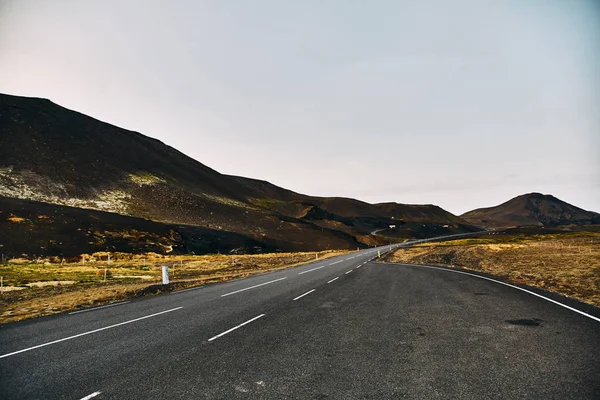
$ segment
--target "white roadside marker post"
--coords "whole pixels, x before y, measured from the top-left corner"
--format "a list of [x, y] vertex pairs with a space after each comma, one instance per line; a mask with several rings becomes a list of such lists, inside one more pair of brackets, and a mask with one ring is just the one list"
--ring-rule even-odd
[[162, 266], [162, 284], [167, 285], [165, 284], [169, 284], [168, 267], [169, 266]]
[[378, 250], [378, 258], [382, 257], [381, 256], [380, 250]]

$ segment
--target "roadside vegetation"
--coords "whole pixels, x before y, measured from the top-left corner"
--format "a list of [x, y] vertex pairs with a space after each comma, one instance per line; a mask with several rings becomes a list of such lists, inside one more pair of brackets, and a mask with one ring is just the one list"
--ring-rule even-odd
[[[280, 253], [245, 255], [165, 256], [154, 253], [138, 254], [116, 253], [98, 253], [82, 255], [77, 262], [69, 262], [57, 257], [33, 260], [23, 259], [9, 259], [0, 264], [0, 274], [2, 281], [0, 292], [0, 323], [8, 322], [96, 306], [162, 292], [179, 290], [209, 283], [225, 281], [302, 264], [346, 253], [346, 251], [322, 251], [324, 252]], [[170, 285], [162, 285], [161, 266], [169, 266]]]
[[522, 235], [498, 236], [486, 238], [473, 238], [461, 240], [422, 244], [409, 248], [399, 249], [387, 256], [387, 261], [417, 264], [440, 265], [489, 273], [500, 277], [512, 282], [534, 286], [558, 293], [600, 307], [600, 233], [586, 232], [575, 232], [537, 235]]

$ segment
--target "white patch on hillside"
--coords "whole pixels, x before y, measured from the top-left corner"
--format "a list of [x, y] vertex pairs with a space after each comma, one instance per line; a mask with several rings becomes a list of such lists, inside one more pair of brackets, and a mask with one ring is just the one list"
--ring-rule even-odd
[[129, 174], [129, 179], [134, 183], [140, 186], [149, 185], [153, 185], [159, 183], [165, 183], [166, 181], [156, 176], [146, 172], [142, 172], [137, 174]]
[[60, 183], [55, 182], [48, 178], [41, 176], [29, 171], [15, 172], [12, 167], [4, 167], [0, 169], [0, 196], [31, 200], [60, 205], [111, 212], [128, 215], [129, 201], [132, 195], [120, 190], [105, 190], [98, 193], [95, 198], [82, 198], [70, 197], [64, 185]]
[[248, 204], [232, 199], [224, 197], [216, 196], [203, 193], [202, 196], [210, 200], [210, 201], [231, 206], [236, 207], [253, 210], [256, 210], [256, 208], [251, 206]]

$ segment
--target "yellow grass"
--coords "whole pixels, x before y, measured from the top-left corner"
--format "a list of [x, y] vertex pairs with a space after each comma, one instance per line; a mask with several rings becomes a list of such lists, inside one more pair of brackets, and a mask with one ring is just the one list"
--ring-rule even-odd
[[[313, 261], [343, 254], [348, 251], [323, 251], [325, 252], [287, 253], [248, 255], [164, 256], [153, 253], [138, 255], [122, 253], [110, 253], [110, 266], [108, 262], [109, 253], [95, 253], [91, 255], [83, 255], [77, 263], [66, 263], [59, 258], [40, 259], [33, 262], [23, 259], [14, 259], [0, 266], [0, 274], [3, 278], [4, 287], [0, 294], [0, 323], [4, 323], [81, 308], [95, 306], [142, 295], [177, 290], [209, 283], [222, 281], [280, 269]], [[165, 286], [161, 285], [161, 269], [165, 265], [169, 267], [171, 285]]]
[[388, 261], [421, 264], [446, 265], [490, 273], [517, 283], [526, 284], [546, 289], [600, 307], [600, 233], [580, 233], [578, 234], [559, 234], [524, 237], [503, 237], [488, 239], [471, 239], [419, 245], [413, 248], [399, 249], [388, 257]]

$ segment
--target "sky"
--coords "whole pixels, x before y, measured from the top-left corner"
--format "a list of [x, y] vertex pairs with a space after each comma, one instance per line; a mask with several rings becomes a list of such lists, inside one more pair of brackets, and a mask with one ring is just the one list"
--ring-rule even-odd
[[316, 1], [266, 0], [247, 1], [69, 0], [0, 0], [0, 93], [47, 98], [63, 106], [158, 139], [219, 172], [267, 180], [279, 186], [310, 195], [351, 197], [370, 202], [436, 204], [456, 214], [480, 207], [494, 206], [522, 193], [543, 192], [589, 210], [600, 211], [600, 3], [593, 0]]

